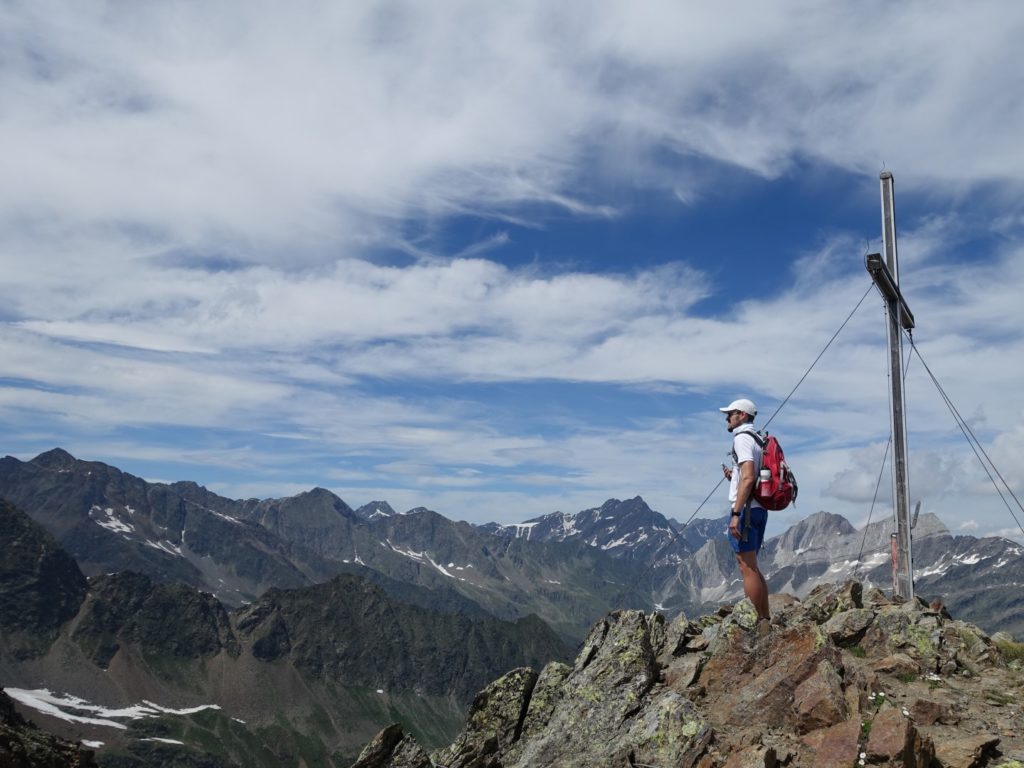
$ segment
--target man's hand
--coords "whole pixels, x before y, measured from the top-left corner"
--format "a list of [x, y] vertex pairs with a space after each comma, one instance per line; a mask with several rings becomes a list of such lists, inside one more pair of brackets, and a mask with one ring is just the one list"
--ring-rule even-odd
[[729, 467], [722, 463], [723, 474], [726, 479], [731, 481], [732, 475], [732, 471]]
[[739, 515], [732, 515], [730, 519], [729, 528], [729, 534], [738, 540], [741, 538], [741, 534], [739, 526], [741, 518]]

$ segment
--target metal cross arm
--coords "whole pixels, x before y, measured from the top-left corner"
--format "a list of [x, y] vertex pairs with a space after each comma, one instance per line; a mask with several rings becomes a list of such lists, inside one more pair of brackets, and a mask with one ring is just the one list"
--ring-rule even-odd
[[879, 253], [867, 254], [865, 261], [867, 270], [887, 301], [898, 303], [900, 311], [901, 324], [904, 330], [912, 330], [915, 326], [915, 320], [891, 273]]

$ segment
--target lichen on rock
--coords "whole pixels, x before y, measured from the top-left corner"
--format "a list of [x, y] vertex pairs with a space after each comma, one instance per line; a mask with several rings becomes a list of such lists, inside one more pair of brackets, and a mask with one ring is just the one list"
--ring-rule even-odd
[[[1006, 665], [998, 646], [980, 630], [920, 603], [888, 600], [880, 591], [850, 583], [818, 588], [804, 601], [786, 599], [766, 637], [754, 631], [753, 609], [747, 600], [692, 621], [682, 617], [670, 621], [638, 611], [615, 611], [594, 625], [572, 666], [551, 662], [539, 673], [516, 669], [484, 690], [475, 701], [465, 730], [449, 748], [434, 753], [435, 765], [456, 768], [590, 768], [594, 766], [681, 766], [685, 768], [850, 768], [859, 764], [910, 767], [995, 765], [1001, 748], [1009, 768], [1024, 751], [1024, 721], [1018, 701], [1024, 700], [1024, 675]], [[394, 762], [358, 768], [413, 768], [413, 764]]]

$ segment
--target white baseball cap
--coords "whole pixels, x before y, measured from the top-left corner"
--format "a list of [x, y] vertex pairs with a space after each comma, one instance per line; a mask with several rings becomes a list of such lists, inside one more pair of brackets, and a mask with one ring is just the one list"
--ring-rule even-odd
[[757, 409], [754, 403], [750, 399], [741, 398], [734, 401], [727, 406], [719, 409], [722, 412], [727, 413], [733, 411], [741, 411], [755, 417], [757, 413]]

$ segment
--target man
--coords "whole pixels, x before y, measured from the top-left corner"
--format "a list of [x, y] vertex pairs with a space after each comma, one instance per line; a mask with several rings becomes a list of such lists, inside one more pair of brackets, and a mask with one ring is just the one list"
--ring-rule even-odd
[[729, 541], [736, 555], [743, 581], [745, 595], [757, 611], [759, 632], [767, 628], [770, 617], [767, 582], [758, 567], [757, 556], [763, 542], [768, 512], [752, 497], [762, 460], [761, 446], [754, 436], [753, 422], [758, 410], [750, 399], [741, 398], [720, 409], [726, 416], [728, 431], [734, 436], [731, 454], [733, 462], [731, 468], [723, 464], [724, 475], [730, 482], [729, 499], [731, 504], [729, 530]]

